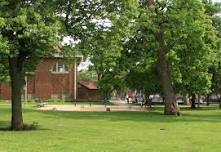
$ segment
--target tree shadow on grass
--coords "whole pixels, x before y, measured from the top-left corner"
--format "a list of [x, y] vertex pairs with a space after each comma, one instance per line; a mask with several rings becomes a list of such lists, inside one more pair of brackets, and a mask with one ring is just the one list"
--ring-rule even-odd
[[194, 109], [193, 109], [190, 107], [180, 107], [181, 111], [183, 110], [188, 111], [200, 111], [213, 110], [219, 110], [219, 107], [217, 106], [206, 106], [202, 107], [198, 107]]
[[[34, 132], [37, 131], [35, 132], [40, 131], [47, 131], [51, 129], [43, 128], [39, 128], [37, 129], [29, 129], [17, 130], [20, 132]], [[0, 132], [12, 132], [15, 130], [13, 130], [9, 127], [0, 127]]]
[[0, 133], [2, 131], [9, 131], [10, 129], [9, 125], [10, 127], [10, 122], [6, 121], [0, 121], [0, 127], [1, 125], [0, 129]]
[[157, 122], [166, 123], [175, 123], [180, 122], [178, 123], [187, 122], [206, 122], [217, 123], [221, 123], [221, 111], [220, 113], [216, 111], [213, 112], [208, 114], [206, 112], [205, 114], [196, 112], [186, 111], [185, 111], [181, 117], [171, 116], [166, 116], [162, 114], [164, 113], [160, 111], [144, 112], [71, 112], [45, 111], [40, 113], [44, 114], [43, 115], [43, 117], [58, 118], [70, 119], [77, 120], [101, 120], [114, 121], [112, 122], [119, 121], [124, 121], [145, 122], [154, 122], [159, 123]]
[[[37, 131], [48, 130], [50, 129], [42, 128], [42, 127], [38, 125], [28, 124], [24, 124], [24, 126], [23, 130], [18, 130], [21, 131], [25, 131], [23, 132], [30, 131]], [[11, 122], [5, 121], [0, 121], [0, 132], [11, 131], [12, 131], [14, 130], [11, 130], [10, 123]]]

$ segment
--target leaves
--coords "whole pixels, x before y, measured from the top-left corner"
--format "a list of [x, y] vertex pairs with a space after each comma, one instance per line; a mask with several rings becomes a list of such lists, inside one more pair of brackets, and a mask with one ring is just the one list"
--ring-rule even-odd
[[[60, 28], [60, 24], [58, 18], [54, 15], [53, 17], [53, 12], [44, 11], [47, 7], [44, 8], [43, 6], [46, 6], [44, 2], [41, 6], [40, 1], [18, 1], [14, 2], [10, 1], [5, 1], [0, 3], [0, 50], [1, 58], [0, 62], [7, 70], [8, 64], [8, 58], [18, 58], [22, 57], [25, 63], [24, 65], [24, 69], [30, 69], [30, 67], [36, 68], [36, 60], [49, 55], [53, 54], [55, 51], [54, 46], [58, 45], [59, 39], [59, 34], [58, 32]], [[41, 10], [39, 13], [39, 9]]]

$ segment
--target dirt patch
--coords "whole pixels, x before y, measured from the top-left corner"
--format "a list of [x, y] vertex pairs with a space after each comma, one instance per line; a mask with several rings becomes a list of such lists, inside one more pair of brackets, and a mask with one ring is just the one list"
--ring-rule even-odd
[[69, 111], [90, 112], [97, 112], [114, 111], [150, 111], [148, 110], [150, 109], [139, 106], [131, 105], [106, 105], [108, 106], [102, 105], [45, 105], [44, 107], [40, 107], [36, 108], [39, 110], [58, 111]]

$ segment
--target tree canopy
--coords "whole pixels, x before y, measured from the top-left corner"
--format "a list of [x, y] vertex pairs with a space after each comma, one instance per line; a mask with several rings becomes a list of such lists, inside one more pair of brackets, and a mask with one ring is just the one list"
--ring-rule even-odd
[[10, 0], [0, 1], [0, 34], [1, 42], [0, 49], [1, 57], [0, 55], [2, 65], [7, 69], [10, 77], [11, 86], [12, 90], [12, 115], [11, 126], [12, 130], [22, 130], [23, 128], [22, 108], [21, 99], [21, 88], [23, 87], [24, 83], [25, 74], [30, 67], [36, 68], [36, 61], [42, 57], [52, 55], [55, 51], [54, 47], [58, 45], [59, 39], [58, 33], [60, 26], [55, 13], [51, 11], [50, 7], [47, 3], [40, 0], [32, 1], [20, 1], [22, 0], [14, 1]]
[[0, 72], [4, 71], [5, 75], [0, 75], [0, 81], [7, 80], [7, 74], [10, 78], [12, 93], [12, 121], [11, 125], [13, 130], [19, 130], [23, 129], [22, 107], [21, 100], [21, 89], [24, 84], [24, 79], [26, 72], [35, 69], [37, 64], [42, 57], [50, 56], [55, 53], [65, 37], [72, 39], [72, 43], [63, 44], [62, 48], [59, 53], [67, 53], [71, 58], [76, 54], [76, 50], [81, 52], [84, 56], [89, 57], [97, 74], [99, 87], [107, 97], [115, 89], [122, 90], [126, 88], [142, 90], [146, 94], [161, 93], [165, 100], [165, 108], [164, 113], [179, 115], [180, 110], [176, 102], [175, 94], [185, 92], [193, 95], [198, 94], [207, 94], [213, 91], [220, 93], [220, 75], [221, 63], [220, 58], [221, 16], [216, 14], [221, 11], [221, 5], [210, 0], [138, 0], [101, 0], [97, 1], [93, 0], [55, 0], [51, 1], [37, 0], [2, 0], [0, 3]]

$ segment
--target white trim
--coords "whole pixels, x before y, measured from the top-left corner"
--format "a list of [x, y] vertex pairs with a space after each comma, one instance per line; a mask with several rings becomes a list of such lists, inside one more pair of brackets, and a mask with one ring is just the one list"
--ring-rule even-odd
[[51, 73], [56, 74], [68, 74], [69, 72], [68, 65], [67, 67], [64, 63], [58, 62], [56, 62], [53, 66], [51, 70], [50, 69]]

